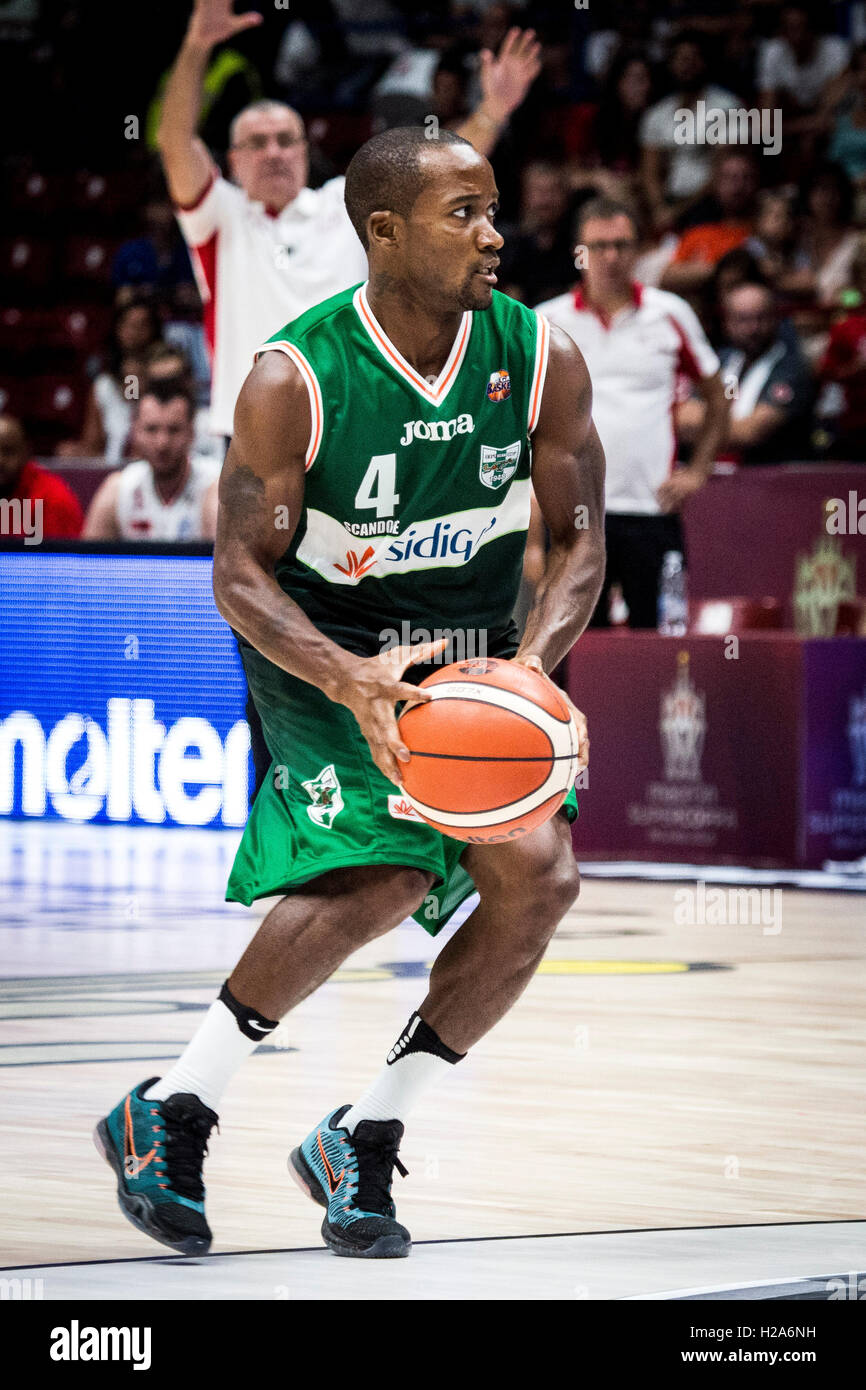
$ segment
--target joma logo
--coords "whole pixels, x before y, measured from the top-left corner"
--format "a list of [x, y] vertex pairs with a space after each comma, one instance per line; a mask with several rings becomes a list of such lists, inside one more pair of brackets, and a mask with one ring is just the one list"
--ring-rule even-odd
[[474, 432], [474, 422], [471, 414], [461, 414], [458, 418], [445, 421], [430, 421], [419, 420], [404, 422], [404, 433], [400, 441], [401, 445], [408, 445], [415, 439], [446, 441], [452, 439], [457, 433], [466, 434]]

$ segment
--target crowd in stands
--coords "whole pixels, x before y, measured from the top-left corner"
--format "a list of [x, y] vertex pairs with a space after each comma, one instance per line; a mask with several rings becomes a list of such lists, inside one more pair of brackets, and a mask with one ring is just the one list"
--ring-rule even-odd
[[[498, 51], [511, 25], [535, 29], [541, 44], [540, 74], [497, 142], [492, 158], [502, 196], [500, 288], [534, 306], [577, 287], [582, 276], [577, 231], [581, 205], [598, 196], [627, 201], [640, 233], [636, 280], [683, 296], [695, 310], [731, 384], [731, 429], [721, 456], [741, 466], [808, 459], [866, 461], [866, 2], [829, 0], [818, 6], [769, 0], [602, 0], [589, 6], [473, 0], [294, 0], [290, 9], [261, 6], [262, 23], [215, 50], [207, 69], [201, 133], [217, 157], [228, 148], [230, 121], [251, 98], [287, 100], [306, 120], [312, 187], [343, 171], [354, 150], [375, 130], [435, 118], [453, 129], [473, 110], [479, 94], [479, 52]], [[155, 139], [167, 78], [180, 38], [183, 6], [157, 4], [140, 49], [127, 48], [122, 82], [107, 62], [104, 43], [90, 46], [93, 15], [86, 3], [52, 6], [32, 0], [18, 25], [0, 35], [0, 107], [28, 145], [3, 159], [2, 179], [10, 214], [0, 245], [0, 426], [5, 443], [0, 495], [12, 497], [34, 460], [100, 458], [114, 469], [147, 459], [154, 418], [174, 407], [184, 458], [196, 459], [202, 487], [218, 468], [226, 444], [208, 429], [209, 368], [197, 280], [161, 174]], [[683, 459], [699, 433], [706, 403], [684, 383], [676, 418]], [[133, 140], [123, 124], [137, 109], [141, 126]]]

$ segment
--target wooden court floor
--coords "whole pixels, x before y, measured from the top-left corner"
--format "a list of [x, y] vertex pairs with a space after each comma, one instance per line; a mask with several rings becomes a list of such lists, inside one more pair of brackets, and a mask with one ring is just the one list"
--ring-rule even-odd
[[[865, 905], [861, 894], [780, 890], [778, 923], [683, 924], [682, 884], [586, 880], [579, 902], [562, 924], [536, 977], [517, 1006], [421, 1104], [406, 1130], [401, 1156], [411, 1176], [394, 1180], [398, 1214], [417, 1240], [863, 1219]], [[222, 903], [224, 838], [203, 832], [121, 832], [83, 827], [26, 828], [30, 837], [0, 851], [0, 1086], [0, 1266], [155, 1256], [162, 1249], [129, 1227], [116, 1206], [113, 1177], [91, 1146], [91, 1127], [133, 1084], [161, 1072], [188, 1039], [262, 914]], [[406, 924], [353, 956], [332, 980], [294, 1012], [236, 1076], [224, 1098], [205, 1171], [215, 1252], [317, 1246], [320, 1214], [287, 1178], [286, 1154], [328, 1110], [359, 1095], [425, 992], [425, 975], [439, 943]]]

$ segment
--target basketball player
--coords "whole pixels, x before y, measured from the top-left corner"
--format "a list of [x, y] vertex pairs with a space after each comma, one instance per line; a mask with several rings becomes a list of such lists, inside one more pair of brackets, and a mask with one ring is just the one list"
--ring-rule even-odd
[[120, 470], [110, 473], [98, 489], [89, 506], [82, 535], [87, 540], [117, 539], [174, 541], [212, 539], [215, 533], [217, 486], [221, 465], [215, 460], [192, 452], [195, 426], [195, 402], [178, 382], [154, 382], [142, 392], [133, 426], [132, 439], [136, 458]]
[[[568, 822], [577, 814], [573, 787], [562, 810], [541, 827], [506, 843], [466, 845], [400, 809], [401, 763], [408, 759], [394, 716], [397, 703], [430, 697], [415, 686], [444, 642], [383, 650], [382, 634], [407, 619], [426, 628], [484, 629], [488, 655], [514, 659], [542, 673], [558, 664], [588, 622], [603, 579], [603, 454], [590, 416], [591, 386], [579, 349], [532, 310], [492, 290], [502, 237], [494, 227], [498, 196], [489, 162], [455, 134], [429, 142], [418, 127], [375, 136], [353, 157], [346, 178], [346, 207], [369, 256], [370, 280], [309, 310], [266, 343], [238, 398], [234, 436], [221, 479], [213, 590], [220, 610], [238, 634], [276, 772], [257, 797], [229, 879], [227, 898], [247, 903], [281, 893], [179, 1061], [162, 1077], [141, 1082], [97, 1127], [98, 1144], [117, 1173], [120, 1206], [138, 1228], [187, 1255], [209, 1248], [201, 1166], [220, 1097], [232, 1074], [285, 1014], [331, 976], [350, 954], [412, 915], [434, 935], [474, 888], [481, 902], [437, 955], [425, 997], [364, 1096], [332, 1108], [291, 1154], [290, 1171], [324, 1211], [323, 1240], [339, 1255], [385, 1259], [409, 1254], [410, 1234], [396, 1219], [391, 1184], [406, 1117], [427, 1086], [446, 1075], [513, 1005], [531, 979], [580, 886]], [[512, 620], [529, 517], [530, 467], [534, 490], [553, 539], [547, 569], [520, 646]], [[581, 767], [589, 757], [585, 718], [576, 711]], [[577, 508], [585, 506], [587, 525], [575, 527]]]

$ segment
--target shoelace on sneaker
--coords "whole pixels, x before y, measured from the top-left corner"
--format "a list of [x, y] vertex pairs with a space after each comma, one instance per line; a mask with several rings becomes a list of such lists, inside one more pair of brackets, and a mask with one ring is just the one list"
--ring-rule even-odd
[[166, 1176], [174, 1193], [201, 1203], [205, 1197], [202, 1175], [204, 1157], [208, 1152], [207, 1140], [214, 1125], [219, 1129], [217, 1115], [193, 1095], [182, 1094], [169, 1097], [161, 1104], [166, 1136]]
[[358, 1134], [359, 1125], [350, 1141], [358, 1158], [357, 1181], [354, 1197], [356, 1204], [364, 1210], [390, 1217], [394, 1215], [394, 1207], [391, 1197], [391, 1183], [395, 1166], [402, 1177], [406, 1177], [409, 1173], [397, 1156], [403, 1127], [397, 1122], [377, 1122], [373, 1123], [361, 1122], [365, 1132]]

